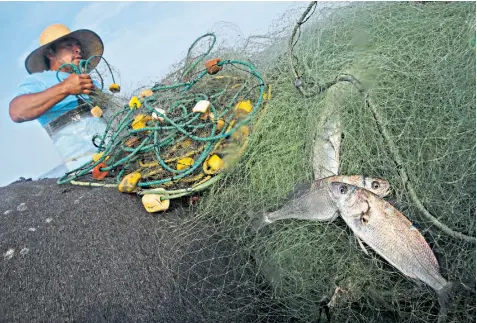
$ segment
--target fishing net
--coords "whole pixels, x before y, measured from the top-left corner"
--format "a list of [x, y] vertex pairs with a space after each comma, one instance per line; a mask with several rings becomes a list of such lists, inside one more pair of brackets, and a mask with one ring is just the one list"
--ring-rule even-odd
[[[215, 43], [217, 37], [213, 34], [206, 34], [195, 41], [191, 46], [181, 68], [177, 71], [168, 75], [160, 82], [142, 91], [121, 108], [113, 105], [108, 117], [102, 115], [102, 109], [98, 106], [92, 107], [91, 113], [108, 122], [105, 131], [93, 138], [93, 142], [98, 149], [98, 153], [86, 163], [64, 175], [58, 182], [107, 187], [117, 187], [122, 192], [130, 193], [139, 189], [156, 188], [161, 190], [163, 200], [168, 200], [191, 194], [210, 185], [219, 178], [213, 178], [222, 170], [232, 166], [246, 149], [250, 130], [248, 123], [268, 96], [261, 76], [250, 63], [244, 61], [213, 59], [206, 62], [205, 67], [199, 64], [209, 54]], [[95, 104], [109, 105], [106, 95], [100, 92], [96, 96]], [[194, 53], [203, 45], [206, 38], [210, 38], [208, 49], [198, 55]], [[110, 87], [110, 92], [117, 92], [121, 88], [114, 82]], [[148, 195], [143, 198], [151, 198], [155, 201], [156, 197]], [[78, 183], [78, 179], [87, 180]], [[99, 109], [99, 114], [92, 112]], [[148, 193], [140, 191], [144, 196]]]
[[[334, 322], [435, 322], [439, 311], [436, 294], [430, 287], [407, 278], [371, 250], [369, 257], [361, 251], [350, 230], [341, 219], [328, 223], [288, 219], [275, 222], [257, 232], [251, 229], [253, 220], [264, 212], [279, 209], [297, 183], [313, 181], [313, 143], [328, 118], [339, 115], [342, 135], [339, 173], [346, 175], [364, 174], [387, 179], [394, 190], [388, 200], [414, 223], [429, 243], [439, 262], [442, 274], [447, 280], [468, 283], [475, 280], [475, 226], [475, 2], [415, 2], [357, 3], [321, 3], [289, 12], [266, 35], [220, 43], [208, 56], [250, 62], [262, 76], [267, 88], [267, 99], [248, 122], [251, 129], [245, 151], [234, 165], [221, 172], [222, 177], [202, 193], [199, 204], [190, 208], [181, 225], [173, 226], [167, 221], [167, 213], [158, 217], [159, 225], [175, 232], [175, 240], [158, 244], [159, 254], [171, 270], [168, 276], [177, 286], [187, 307], [197, 315], [198, 321], [223, 322], [315, 322], [329, 314]], [[475, 322], [475, 291], [460, 288], [449, 312], [449, 322]], [[210, 96], [234, 84], [223, 79], [218, 83], [211, 75], [197, 91]], [[194, 54], [178, 64], [161, 83], [174, 84], [183, 73], [200, 54]], [[241, 99], [257, 102], [262, 94], [254, 79]], [[254, 77], [247, 72], [239, 81], [243, 84]], [[233, 33], [233, 28], [224, 24], [225, 33]], [[203, 70], [203, 64], [192, 69]], [[178, 99], [164, 96], [169, 101]], [[232, 77], [236, 74], [218, 74]]]

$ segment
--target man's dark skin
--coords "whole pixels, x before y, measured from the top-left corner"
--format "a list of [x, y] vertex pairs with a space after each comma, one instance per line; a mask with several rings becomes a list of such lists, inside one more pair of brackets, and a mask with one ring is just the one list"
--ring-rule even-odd
[[[72, 74], [60, 83], [39, 93], [21, 95], [15, 98], [10, 102], [9, 109], [9, 113], [11, 118], [14, 122], [19, 123], [36, 119], [45, 113], [59, 102], [70, 95], [89, 94], [94, 90], [94, 86], [90, 76], [87, 74]], [[59, 41], [52, 45], [53, 50], [47, 50], [46, 55], [49, 61], [50, 70], [58, 70], [60, 66], [66, 63], [71, 63], [77, 66], [82, 58], [81, 53], [81, 48], [79, 42], [73, 38], [68, 38]], [[62, 69], [62, 71], [69, 72], [69, 69]]]

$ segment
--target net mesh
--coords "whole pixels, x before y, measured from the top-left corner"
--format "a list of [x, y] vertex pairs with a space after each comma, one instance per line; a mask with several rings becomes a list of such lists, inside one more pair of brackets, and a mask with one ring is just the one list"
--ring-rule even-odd
[[[159, 253], [170, 270], [169, 277], [176, 285], [189, 309], [196, 313], [199, 321], [220, 322], [315, 322], [326, 303], [334, 322], [435, 322], [439, 311], [436, 294], [431, 288], [407, 278], [374, 253], [364, 254], [343, 221], [339, 219], [331, 223], [302, 221], [291, 219], [278, 221], [257, 232], [250, 230], [253, 219], [264, 212], [279, 209], [296, 183], [312, 181], [313, 141], [326, 115], [340, 115], [342, 136], [339, 174], [363, 174], [388, 179], [394, 191], [389, 200], [419, 228], [437, 257], [443, 276], [450, 281], [466, 282], [475, 280], [475, 245], [448, 235], [435, 227], [417, 206], [402, 178], [399, 168], [404, 169], [420, 202], [440, 222], [451, 229], [475, 237], [475, 2], [434, 3], [383, 2], [357, 3], [319, 3], [314, 12], [300, 29], [291, 60], [289, 41], [294, 24], [307, 4], [286, 14], [273, 25], [269, 34], [242, 39], [236, 35], [233, 25], [222, 23], [216, 25], [218, 42], [210, 57], [250, 60], [273, 87], [271, 98], [252, 122], [253, 131], [249, 139], [247, 150], [237, 165], [224, 173], [224, 177], [201, 196], [200, 203], [185, 212], [183, 224], [172, 226], [166, 215], [158, 217], [159, 224], [175, 232], [176, 240], [159, 243]], [[334, 80], [340, 74], [353, 75], [366, 89], [402, 159], [398, 166], [362, 93], [349, 83], [340, 82], [319, 93], [320, 86]], [[476, 316], [474, 291], [460, 289], [449, 314], [449, 322], [474, 322]], [[170, 81], [187, 66], [186, 61], [205, 52], [197, 48], [198, 52], [179, 63], [164, 80]], [[291, 63], [297, 71], [307, 95], [300, 95], [295, 86]], [[218, 86], [210, 81], [202, 91], [213, 91]], [[221, 32], [228, 36], [221, 43]]]

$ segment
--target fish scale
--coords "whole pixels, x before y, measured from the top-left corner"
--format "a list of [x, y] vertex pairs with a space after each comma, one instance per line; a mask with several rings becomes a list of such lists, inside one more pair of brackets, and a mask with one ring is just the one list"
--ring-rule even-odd
[[347, 184], [348, 191], [344, 194], [339, 192], [344, 184], [340, 183], [332, 183], [332, 191], [337, 201], [337, 206], [342, 217], [357, 237], [363, 241], [377, 253], [405, 275], [411, 278], [416, 278], [424, 282], [438, 292], [449, 283], [440, 274], [437, 259], [423, 236], [412, 224], [407, 218], [389, 203], [368, 191]]

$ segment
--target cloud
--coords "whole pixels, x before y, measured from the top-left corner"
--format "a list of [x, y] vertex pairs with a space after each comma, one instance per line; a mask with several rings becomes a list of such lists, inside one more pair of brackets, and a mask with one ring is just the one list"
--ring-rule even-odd
[[[94, 31], [100, 34], [105, 34], [108, 30], [107, 26], [103, 26], [107, 21], [112, 19], [119, 15], [125, 8], [131, 6], [132, 2], [121, 2], [117, 3], [107, 2], [97, 2], [89, 5], [80, 10], [74, 19], [72, 26], [71, 25], [72, 30], [83, 29], [89, 29]], [[124, 21], [125, 25], [129, 23], [129, 21]]]

